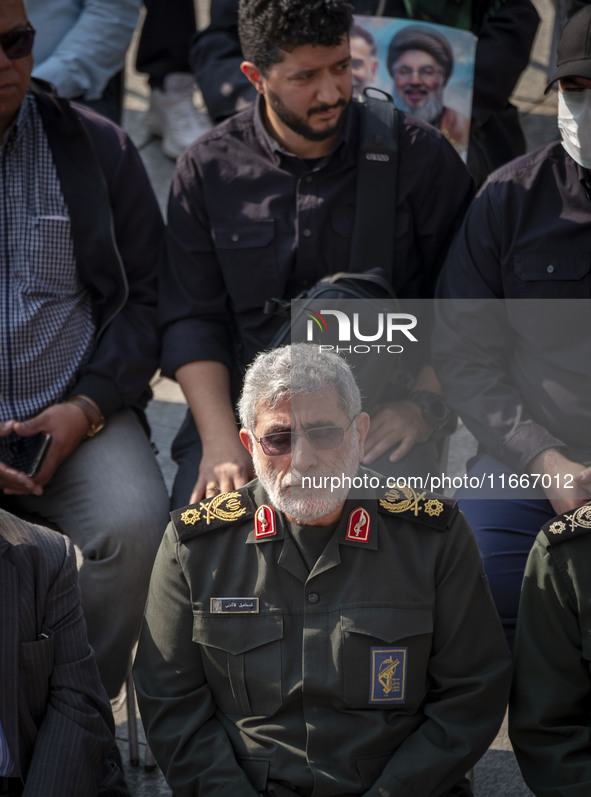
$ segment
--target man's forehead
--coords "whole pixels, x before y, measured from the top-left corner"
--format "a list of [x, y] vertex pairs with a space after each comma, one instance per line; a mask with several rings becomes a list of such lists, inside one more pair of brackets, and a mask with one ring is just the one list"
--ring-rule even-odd
[[290, 426], [293, 418], [301, 418], [307, 421], [315, 418], [323, 422], [333, 422], [338, 418], [338, 414], [346, 414], [340, 406], [336, 389], [332, 386], [327, 386], [317, 393], [301, 394], [285, 399], [274, 408], [270, 408], [261, 402], [257, 408], [257, 427], [276, 424], [282, 426]]
[[5, 30], [9, 30], [17, 25], [27, 23], [27, 12], [23, 0], [0, 0], [0, 26]]
[[283, 60], [273, 65], [270, 69], [277, 68], [292, 71], [298, 69], [307, 69], [318, 68], [335, 64], [346, 58], [349, 54], [350, 49], [348, 36], [344, 36], [338, 45], [332, 46], [306, 44], [295, 47], [287, 51], [282, 49]]
[[405, 60], [425, 60], [436, 64], [438, 63], [434, 56], [430, 53], [428, 51], [414, 48], [410, 48], [403, 51], [400, 56], [398, 60], [400, 61]]

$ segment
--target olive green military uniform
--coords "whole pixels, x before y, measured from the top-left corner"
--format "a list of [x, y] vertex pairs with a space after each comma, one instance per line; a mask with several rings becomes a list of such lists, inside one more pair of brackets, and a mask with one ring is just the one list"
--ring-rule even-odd
[[545, 525], [538, 535], [528, 558], [522, 590], [515, 645], [515, 671], [510, 710], [510, 735], [527, 786], [539, 797], [588, 797], [591, 793], [591, 502], [584, 506], [557, 517]]
[[156, 560], [135, 666], [137, 694], [149, 744], [176, 797], [214, 794], [219, 797], [367, 795], [406, 797], [472, 794], [464, 776], [491, 743], [504, 715], [509, 685], [509, 656], [470, 528], [451, 501], [436, 495], [395, 490], [372, 499], [348, 499], [341, 518], [310, 573], [285, 517], [269, 508], [269, 500], [256, 480], [240, 490], [174, 513]]

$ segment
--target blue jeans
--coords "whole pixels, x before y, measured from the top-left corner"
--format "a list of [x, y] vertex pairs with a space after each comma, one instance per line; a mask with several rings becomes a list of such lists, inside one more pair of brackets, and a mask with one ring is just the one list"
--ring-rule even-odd
[[514, 471], [489, 455], [480, 454], [468, 462], [467, 478], [483, 478], [483, 489], [461, 488], [456, 492], [455, 497], [473, 529], [496, 606], [510, 647], [513, 641], [523, 575], [528, 555], [537, 534], [543, 525], [557, 514], [541, 489], [511, 487], [508, 480]]
[[40, 523], [49, 523], [71, 538], [77, 549], [82, 605], [88, 629], [89, 640], [95, 651], [103, 685], [111, 698], [117, 695], [125, 678], [132, 650], [139, 632], [153, 561], [168, 519], [168, 494], [157, 462], [144, 429], [133, 410], [123, 410], [110, 417], [104, 429], [92, 439], [85, 440], [59, 468], [41, 496], [1, 496], [1, 503], [7, 510], [25, 514]]

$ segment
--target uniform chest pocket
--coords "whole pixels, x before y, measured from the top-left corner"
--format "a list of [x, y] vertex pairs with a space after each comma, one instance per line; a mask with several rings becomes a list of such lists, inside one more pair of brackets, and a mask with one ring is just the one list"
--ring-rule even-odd
[[282, 671], [281, 642], [283, 638], [283, 618], [280, 614], [268, 615], [224, 615], [216, 617], [195, 612], [193, 627], [193, 642], [199, 644], [206, 677], [217, 706], [224, 712], [232, 714], [270, 716], [280, 708], [282, 700]]
[[352, 608], [341, 611], [343, 698], [347, 706], [358, 709], [385, 709], [398, 708], [405, 712], [414, 713], [420, 705], [428, 688], [428, 664], [431, 647], [432, 629], [432, 613], [430, 608], [369, 607], [365, 608]]
[[19, 254], [15, 264], [16, 276], [20, 289], [26, 294], [32, 296], [69, 296], [77, 293], [80, 287], [74, 255], [69, 216], [49, 215], [32, 217], [27, 222], [23, 238], [19, 245]]
[[277, 257], [275, 241], [275, 223], [273, 219], [256, 221], [239, 221], [223, 224], [212, 225], [212, 236], [219, 264], [223, 273], [228, 292], [236, 309], [245, 309], [262, 306], [261, 290], [266, 290], [268, 282], [273, 283], [276, 277], [277, 267]]

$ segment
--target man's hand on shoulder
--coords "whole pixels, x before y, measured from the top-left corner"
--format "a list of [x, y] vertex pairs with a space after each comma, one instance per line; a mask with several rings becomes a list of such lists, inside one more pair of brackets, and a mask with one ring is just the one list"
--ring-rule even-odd
[[391, 462], [399, 462], [418, 443], [426, 441], [432, 431], [422, 416], [421, 410], [415, 402], [408, 400], [398, 402], [382, 406], [371, 418], [371, 424], [365, 443], [365, 456], [362, 460], [363, 464], [370, 464], [388, 451], [393, 450], [389, 457]]
[[6, 494], [21, 495], [32, 494], [41, 495], [46, 484], [50, 481], [60, 464], [71, 455], [85, 438], [89, 427], [89, 422], [83, 411], [76, 405], [64, 403], [51, 406], [33, 418], [23, 422], [13, 421], [7, 422], [0, 431], [0, 435], [5, 436], [13, 431], [26, 438], [42, 432], [50, 434], [52, 439], [46, 456], [38, 474], [31, 479], [23, 473], [0, 466], [0, 487]]
[[[250, 454], [243, 446], [237, 433], [235, 439], [223, 440], [213, 446], [204, 443], [198, 478], [190, 498], [190, 503], [194, 503], [219, 493], [229, 492], [245, 485], [254, 477], [254, 469]], [[207, 484], [214, 482], [217, 487], [217, 491], [206, 491]]]
[[570, 460], [556, 449], [547, 449], [536, 456], [530, 463], [528, 469], [530, 474], [542, 474], [550, 477], [549, 481], [542, 482], [546, 495], [557, 515], [573, 510], [591, 500], [591, 468]]

